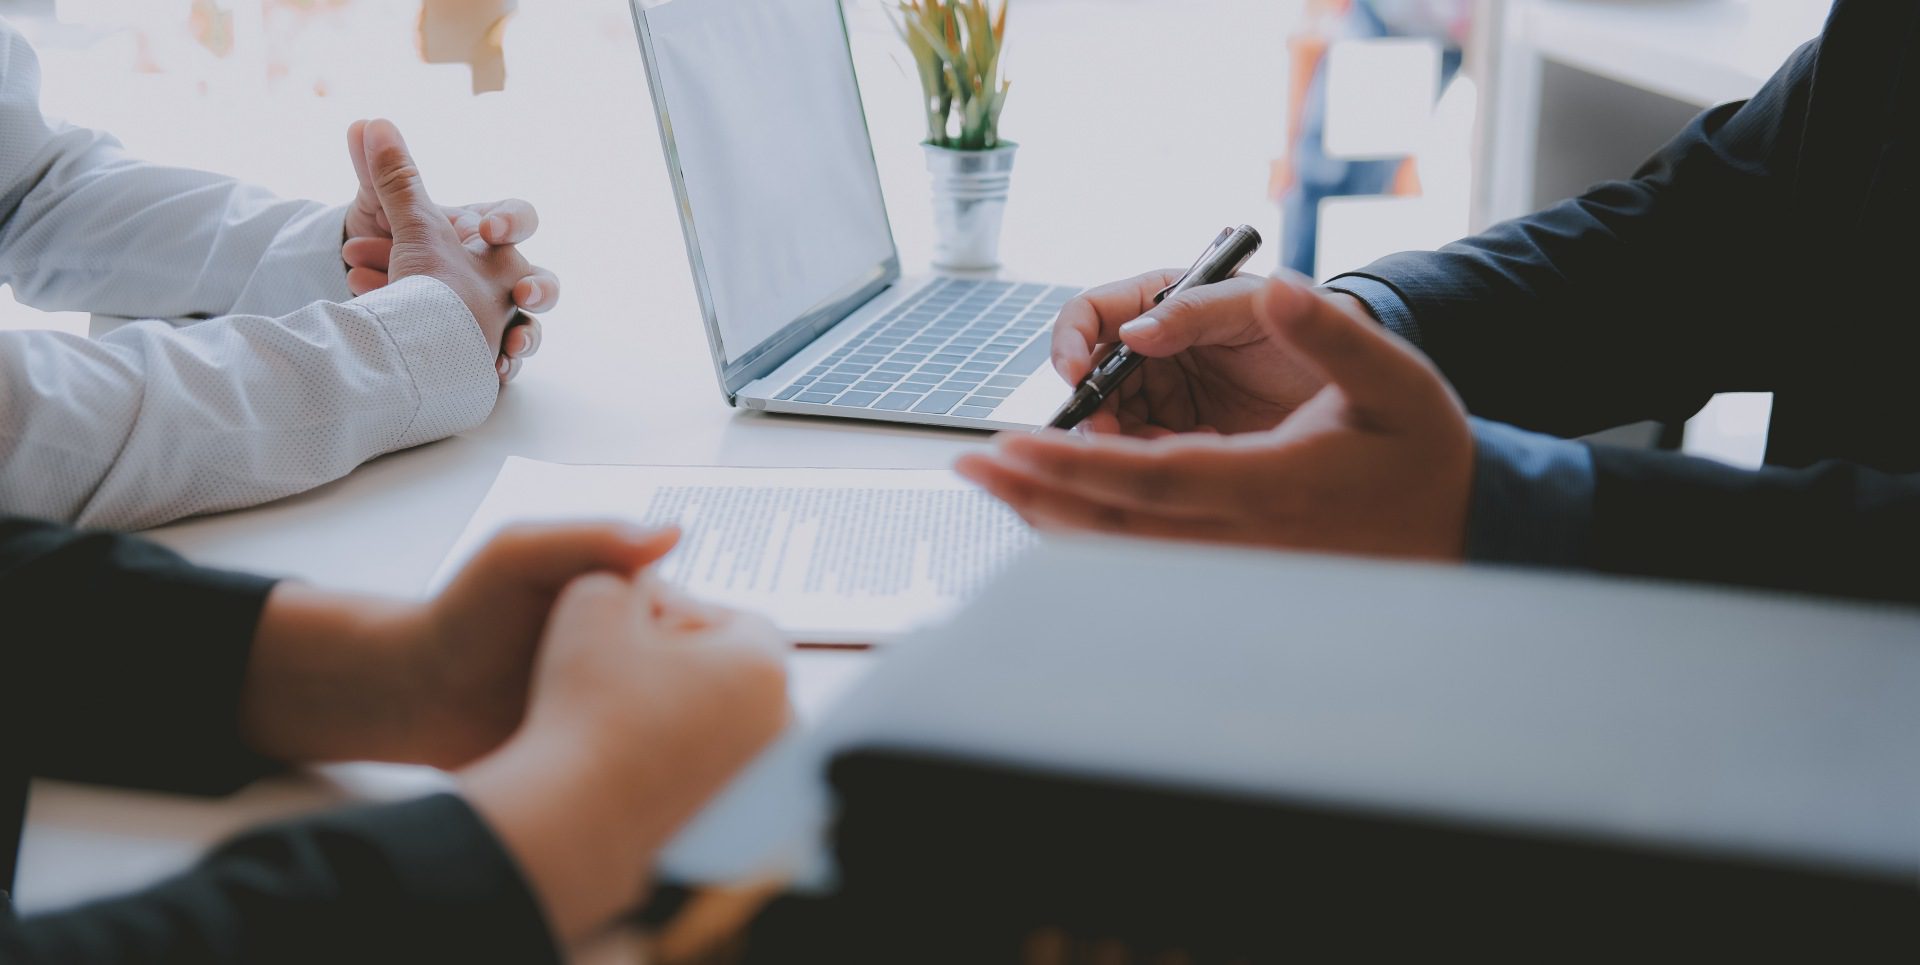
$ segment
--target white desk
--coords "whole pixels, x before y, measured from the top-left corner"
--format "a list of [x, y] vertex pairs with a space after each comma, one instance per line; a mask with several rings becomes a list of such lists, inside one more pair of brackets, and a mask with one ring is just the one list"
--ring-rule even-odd
[[[382, 103], [378, 88], [305, 103], [290, 147], [262, 147], [257, 169], [227, 168], [293, 193], [348, 195], [351, 183], [336, 142], [347, 118], [385, 111], [406, 128], [433, 192], [446, 201], [524, 193], [541, 207], [544, 227], [530, 254], [563, 277], [564, 305], [548, 320], [548, 343], [483, 427], [454, 439], [380, 460], [336, 483], [268, 507], [170, 526], [153, 535], [199, 561], [299, 577], [344, 589], [407, 594], [421, 590], [509, 454], [562, 462], [942, 468], [981, 436], [744, 414], [723, 405], [712, 374], [637, 53], [626, 24], [586, 5], [527, 3], [509, 43], [508, 93], [469, 101], [453, 73], [424, 102]], [[1004, 124], [1025, 143], [1004, 245], [1007, 261], [1028, 278], [1088, 283], [1178, 262], [1226, 222], [1265, 223], [1264, 165], [1280, 136], [1281, 44], [1293, 8], [1257, 0], [1182, 0], [1178, 5], [1100, 0], [1051, 0], [1021, 5], [1010, 33], [1013, 92]], [[269, 781], [227, 801], [207, 801], [42, 783], [32, 795], [17, 898], [27, 912], [142, 884], [185, 865], [210, 843], [259, 820], [354, 797], [408, 794], [434, 783], [431, 775], [362, 766]], [[854, 10], [852, 33], [889, 204], [906, 264], [925, 264], [931, 230], [914, 92], [895, 59], [895, 37], [870, 3]], [[868, 665], [864, 657], [829, 654], [795, 657], [796, 697], [803, 707], [825, 703]], [[1193, 116], [1185, 108], [1217, 82], [1247, 93], [1239, 125]], [[543, 132], [539, 136], [501, 137], [499, 131]]]

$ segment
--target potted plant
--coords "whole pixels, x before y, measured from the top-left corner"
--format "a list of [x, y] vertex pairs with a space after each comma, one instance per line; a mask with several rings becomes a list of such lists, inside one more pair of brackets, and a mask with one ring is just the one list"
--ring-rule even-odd
[[1017, 145], [999, 138], [998, 124], [1010, 84], [999, 76], [1008, 0], [1001, 0], [996, 12], [986, 0], [896, 0], [899, 11], [894, 24], [912, 54], [922, 87], [928, 134], [924, 146], [933, 183], [936, 235], [934, 262], [940, 268], [969, 270], [997, 268], [999, 239]]

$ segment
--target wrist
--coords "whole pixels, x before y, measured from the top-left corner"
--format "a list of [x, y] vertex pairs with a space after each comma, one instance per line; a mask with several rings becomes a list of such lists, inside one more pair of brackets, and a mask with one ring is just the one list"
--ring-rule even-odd
[[671, 788], [674, 784], [637, 773], [638, 753], [607, 754], [588, 742], [529, 728], [492, 755], [458, 774], [465, 796], [514, 857], [555, 931], [566, 940], [577, 940], [643, 900], [653, 858], [685, 816], [649, 800], [645, 789]]
[[1379, 324], [1379, 320], [1367, 302], [1348, 292], [1322, 288], [1319, 291], [1321, 295], [1347, 313], [1367, 321], [1372, 324]]
[[331, 593], [286, 581], [274, 588], [263, 608], [243, 685], [240, 711], [242, 735], [256, 752], [278, 760], [301, 762], [352, 760], [407, 761], [404, 744], [416, 709], [405, 686], [410, 672], [408, 636], [421, 618], [421, 605]]

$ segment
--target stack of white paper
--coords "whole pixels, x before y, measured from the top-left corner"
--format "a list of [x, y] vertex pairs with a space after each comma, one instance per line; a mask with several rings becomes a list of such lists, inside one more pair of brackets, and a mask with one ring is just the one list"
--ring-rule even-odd
[[1034, 539], [1023, 523], [1003, 506], [945, 470], [790, 469], [559, 465], [512, 457], [507, 461], [483, 503], [453, 548], [434, 583], [441, 586], [491, 536], [509, 524], [540, 520], [602, 518], [661, 525], [678, 524], [685, 533], [680, 547], [660, 565], [661, 576], [706, 600], [764, 614], [801, 642], [832, 644], [881, 642], [947, 615]]

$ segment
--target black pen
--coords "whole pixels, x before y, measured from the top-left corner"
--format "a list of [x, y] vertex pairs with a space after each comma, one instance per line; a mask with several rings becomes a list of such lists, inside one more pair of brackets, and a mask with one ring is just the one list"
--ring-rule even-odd
[[[1224, 281], [1236, 275], [1263, 243], [1260, 234], [1250, 226], [1243, 225], [1237, 228], [1224, 229], [1187, 272], [1154, 297], [1155, 304], [1187, 290]], [[1071, 429], [1096, 411], [1144, 361], [1144, 357], [1132, 351], [1123, 344], [1117, 345], [1100, 360], [1049, 424], [1050, 429]]]

